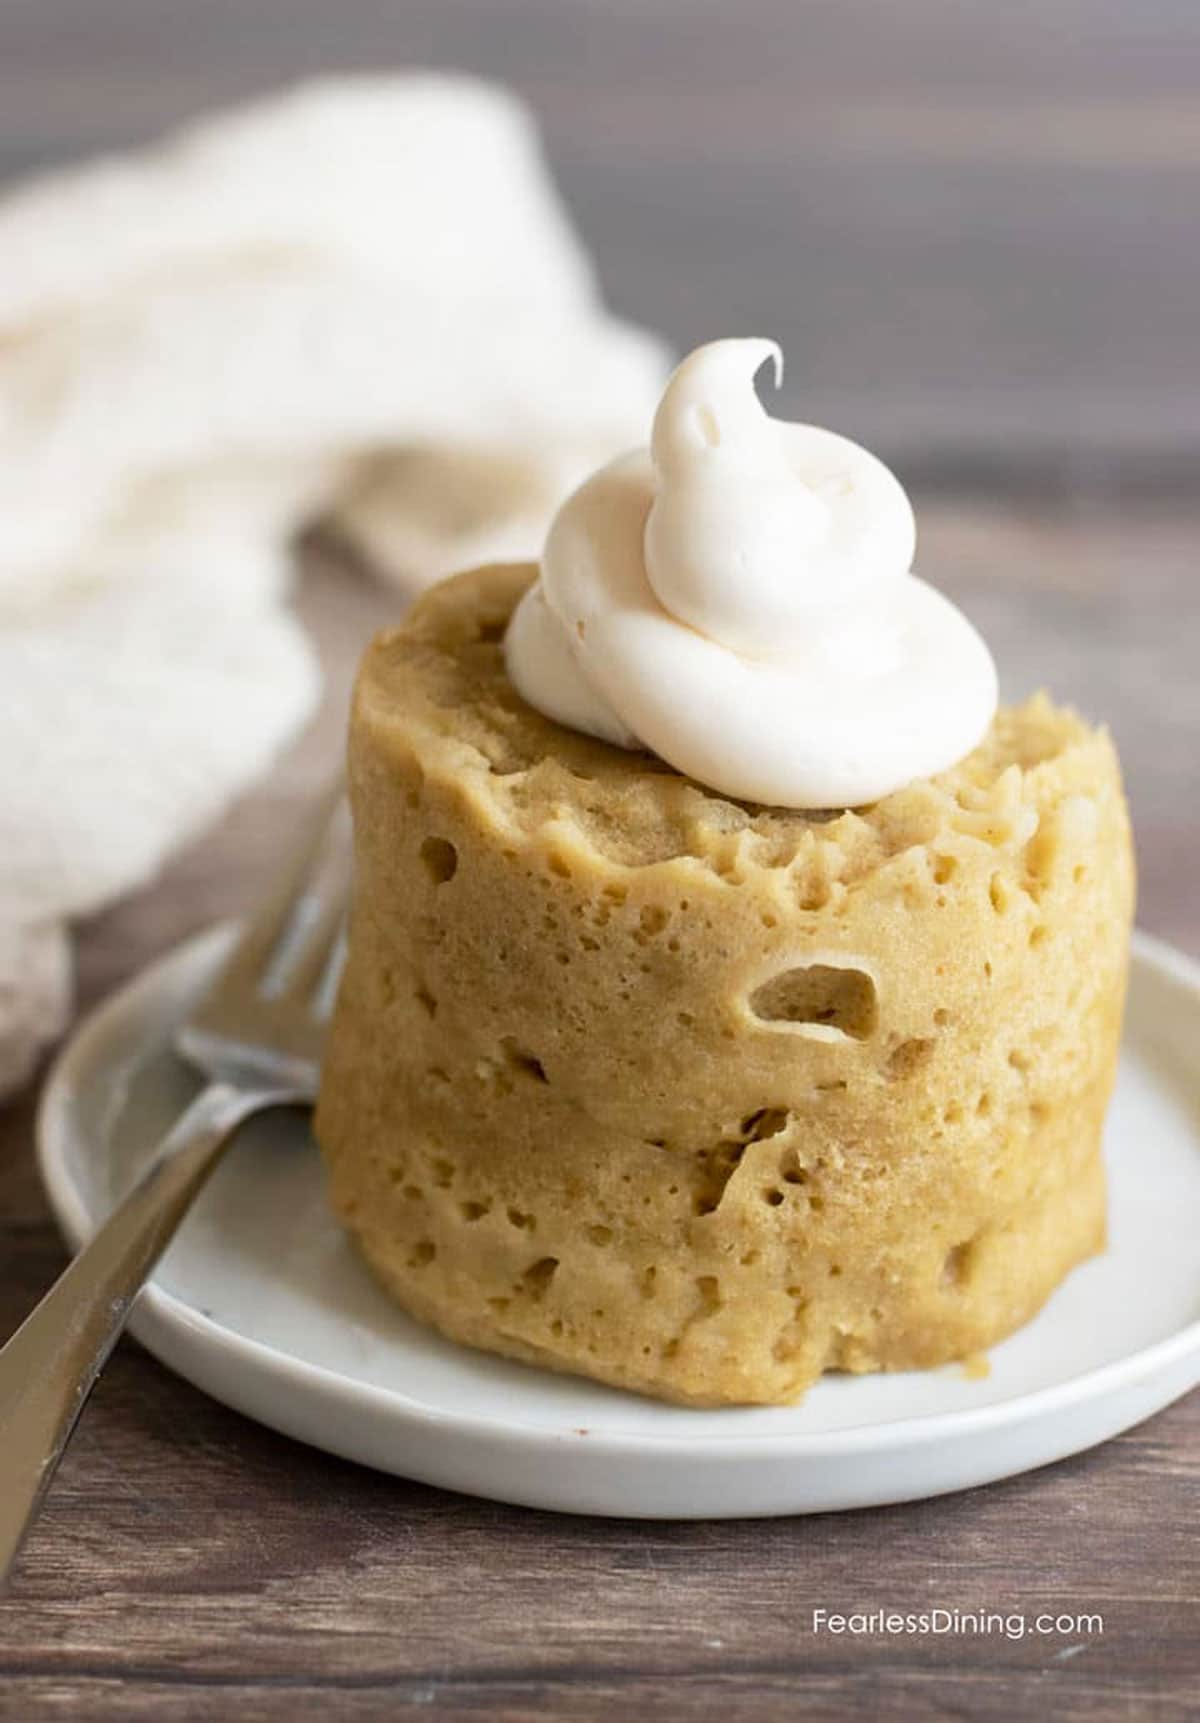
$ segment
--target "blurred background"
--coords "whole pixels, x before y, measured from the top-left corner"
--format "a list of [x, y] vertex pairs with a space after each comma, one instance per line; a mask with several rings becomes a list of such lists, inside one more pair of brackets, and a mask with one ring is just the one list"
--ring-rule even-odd
[[[463, 69], [509, 84], [529, 102], [542, 128], [548, 161], [616, 313], [663, 334], [677, 351], [719, 334], [768, 333], [788, 354], [780, 411], [852, 434], [890, 461], [914, 496], [921, 533], [918, 567], [962, 603], [993, 644], [1010, 696], [1044, 684], [1112, 724], [1123, 752], [1139, 832], [1143, 923], [1200, 952], [1200, 871], [1193, 866], [1200, 725], [1196, 580], [1200, 387], [1196, 309], [1200, 292], [1200, 10], [1189, 0], [738, 0], [204, 0], [5, 0], [0, 10], [0, 170], [8, 179], [105, 150], [140, 146], [189, 117], [318, 73], [427, 66]], [[395, 611], [395, 595], [345, 578], [342, 552], [319, 538], [307, 547], [299, 610], [319, 644], [329, 680], [323, 718], [266, 788], [174, 866], [170, 887], [101, 915], [79, 949], [85, 998], [190, 925], [240, 902], [274, 848], [280, 800], [298, 800], [340, 734], [347, 680], [366, 634]]]
[[595, 257], [611, 304], [686, 348], [719, 332], [770, 332], [790, 355], [783, 409], [854, 433], [922, 479], [1059, 487], [1176, 482], [1200, 450], [1196, 299], [1200, 278], [1200, 10], [1188, 0], [751, 0], [204, 0], [6, 0], [0, 11], [0, 170], [9, 175], [104, 149], [145, 143], [183, 118], [304, 76], [419, 65], [469, 70], [507, 83], [527, 98], [541, 122], [552, 169]]

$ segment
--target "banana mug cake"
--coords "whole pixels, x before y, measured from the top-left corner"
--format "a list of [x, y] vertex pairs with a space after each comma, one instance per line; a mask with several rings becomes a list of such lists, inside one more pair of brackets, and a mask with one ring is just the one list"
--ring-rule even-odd
[[483, 568], [443, 583], [368, 651], [356, 689], [349, 747], [358, 878], [349, 949], [316, 1118], [337, 1211], [385, 1288], [412, 1314], [467, 1344], [673, 1400], [698, 1404], [794, 1401], [823, 1371], [928, 1367], [985, 1348], [1028, 1320], [1072, 1267], [1104, 1245], [1105, 1191], [1100, 1142], [1120, 1032], [1133, 887], [1129, 826], [1110, 739], [1043, 697], [997, 712], [993, 661], [966, 618], [911, 572], [914, 526], [906, 495], [885, 466], [842, 437], [767, 417], [752, 384], [771, 343], [722, 340], [691, 354], [666, 387], [648, 447], [603, 468], [565, 503], [539, 565]]

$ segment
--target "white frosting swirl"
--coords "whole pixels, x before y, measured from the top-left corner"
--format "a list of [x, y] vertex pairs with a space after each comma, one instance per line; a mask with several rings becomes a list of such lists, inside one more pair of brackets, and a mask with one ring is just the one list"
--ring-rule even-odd
[[826, 430], [771, 420], [753, 392], [753, 375], [768, 357], [782, 370], [779, 346], [758, 339], [716, 341], [693, 352], [671, 376], [655, 418], [650, 445], [601, 469], [567, 500], [549, 529], [538, 580], [514, 613], [505, 643], [512, 682], [529, 702], [559, 722], [626, 748], [647, 747], [680, 771], [730, 797], [802, 809], [861, 805], [956, 762], [981, 739], [996, 708], [996, 674], [988, 648], [950, 601], [910, 573], [916, 531], [908, 498], [891, 472], [865, 449]]

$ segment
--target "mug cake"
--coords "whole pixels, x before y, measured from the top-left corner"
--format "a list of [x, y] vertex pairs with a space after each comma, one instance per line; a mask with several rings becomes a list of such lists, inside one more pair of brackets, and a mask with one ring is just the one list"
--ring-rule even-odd
[[1126, 978], [1134, 867], [1118, 763], [1108, 735], [1042, 696], [999, 710], [988, 648], [950, 602], [910, 572], [915, 537], [907, 497], [885, 466], [841, 436], [769, 418], [752, 388], [770, 343], [725, 340], [691, 354], [668, 384], [646, 448], [609, 465], [565, 502], [539, 564], [479, 568], [442, 583], [367, 651], [356, 688], [348, 746], [357, 893], [316, 1120], [336, 1211], [384, 1287], [411, 1314], [465, 1344], [682, 1403], [793, 1402], [824, 1372], [928, 1367], [981, 1351], [1021, 1325], [1106, 1235], [1101, 1130], [1113, 1080]]

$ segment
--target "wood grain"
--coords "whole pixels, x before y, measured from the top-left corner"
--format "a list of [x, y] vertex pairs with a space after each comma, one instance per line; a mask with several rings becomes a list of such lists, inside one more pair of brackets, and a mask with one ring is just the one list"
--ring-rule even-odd
[[[82, 1422], [0, 1617], [0, 1716], [20, 1721], [66, 1717], [156, 1723], [234, 1715], [248, 1722], [392, 1717], [426, 1709], [446, 1718], [594, 1719], [622, 1710], [639, 1719], [945, 1718], [1182, 1719], [1196, 1716], [1200, 1566], [1194, 1511], [1200, 1479], [1200, 1393], [1096, 1451], [1020, 1479], [929, 1503], [812, 1519], [690, 1525], [593, 1521], [510, 1509], [375, 1475], [254, 1426], [172, 1377], [131, 1342], [120, 1346]], [[1014, 693], [1045, 680], [1112, 721], [1129, 771], [1139, 826], [1143, 921], [1200, 953], [1199, 812], [1191, 795], [1200, 733], [1187, 614], [1194, 603], [1196, 513], [1186, 508], [1090, 510], [1045, 501], [1004, 509], [918, 498], [926, 569], [984, 624]], [[330, 686], [321, 717], [275, 775], [152, 888], [80, 930], [81, 997], [93, 1001], [177, 938], [245, 902], [273, 866], [283, 829], [339, 749], [350, 668], [367, 634], [396, 613], [396, 599], [320, 545], [309, 548], [300, 604], [325, 656]], [[64, 1262], [32, 1169], [30, 1097], [0, 1117], [0, 1333], [12, 1329]], [[1101, 1614], [1105, 1627], [1066, 1638], [876, 1634], [858, 1639], [813, 1633], [812, 1611], [934, 1609]]]

